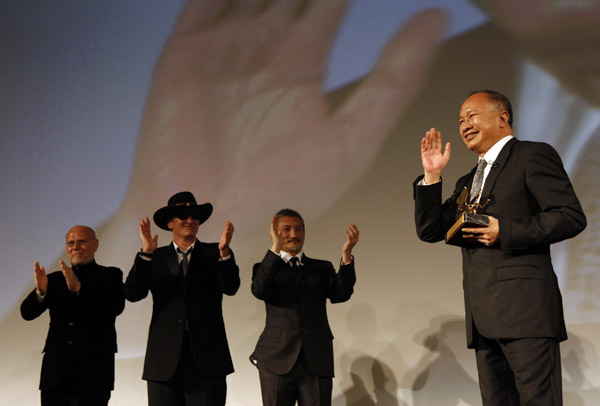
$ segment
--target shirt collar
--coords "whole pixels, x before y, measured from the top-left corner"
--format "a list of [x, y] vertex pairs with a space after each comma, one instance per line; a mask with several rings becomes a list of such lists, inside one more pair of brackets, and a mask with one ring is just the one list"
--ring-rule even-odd
[[192, 251], [195, 245], [196, 241], [195, 239], [194, 242], [189, 246], [187, 250], [184, 250], [175, 243], [175, 241], [172, 242], [173, 245], [176, 251], [179, 249], [185, 254], [186, 254]]
[[[284, 261], [287, 264], [293, 256], [287, 252], [282, 250], [281, 252], [280, 250], [280, 256]], [[302, 258], [303, 260], [303, 252], [301, 252], [295, 256], [299, 259], [298, 263], [299, 265], [303, 265]]]
[[492, 164], [494, 163], [503, 147], [513, 138], [512, 134], [504, 137], [495, 143], [484, 155], [481, 159], [485, 159], [488, 164]]

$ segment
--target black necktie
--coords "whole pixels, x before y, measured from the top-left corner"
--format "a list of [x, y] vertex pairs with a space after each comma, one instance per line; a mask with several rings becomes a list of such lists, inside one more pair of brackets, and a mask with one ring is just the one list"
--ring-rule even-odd
[[293, 268], [297, 268], [299, 265], [299, 259], [296, 257], [292, 257], [289, 261], [290, 266]]
[[189, 266], [188, 257], [189, 252], [185, 252], [179, 248], [177, 248], [177, 251], [182, 257], [180, 264], [182, 268], [183, 275], [184, 277], [187, 276], [188, 266]]
[[480, 159], [477, 166], [469, 196], [469, 201], [473, 204], [478, 197], [481, 192], [484, 175], [484, 170], [487, 164], [487, 161], [483, 159]]

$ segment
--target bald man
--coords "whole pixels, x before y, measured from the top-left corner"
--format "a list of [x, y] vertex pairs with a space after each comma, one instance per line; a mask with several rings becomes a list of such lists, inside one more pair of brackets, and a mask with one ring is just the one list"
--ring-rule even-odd
[[117, 268], [98, 265], [94, 258], [99, 245], [94, 230], [89, 227], [77, 225], [71, 228], [66, 235], [66, 253], [71, 266], [60, 260], [60, 270], [47, 275], [43, 266], [35, 261], [34, 267], [36, 288], [21, 303], [21, 315], [26, 320], [33, 320], [49, 309], [50, 315], [50, 325], [44, 349], [40, 385], [42, 406], [107, 406], [114, 384], [114, 355], [117, 351], [115, 319], [124, 309], [124, 296], [122, 282], [122, 271]]

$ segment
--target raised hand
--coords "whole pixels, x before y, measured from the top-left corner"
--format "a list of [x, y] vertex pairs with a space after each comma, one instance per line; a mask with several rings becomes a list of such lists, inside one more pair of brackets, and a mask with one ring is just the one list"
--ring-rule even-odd
[[272, 243], [271, 250], [276, 253], [279, 254], [282, 248], [284, 243], [283, 238], [279, 234], [277, 230], [278, 224], [277, 217], [273, 216], [271, 220], [270, 229], [270, 236]]
[[81, 287], [81, 283], [71, 268], [66, 265], [63, 260], [59, 260], [59, 264], [62, 272], [65, 278], [67, 285], [68, 289], [72, 292], [79, 292]]
[[48, 278], [44, 267], [39, 265], [39, 262], [36, 261], [34, 265], [35, 282], [37, 294], [43, 296], [46, 294], [48, 285]]
[[150, 219], [147, 217], [141, 220], [139, 227], [141, 243], [142, 243], [142, 252], [150, 254], [158, 247], [158, 237], [157, 233], [153, 238], [151, 231]]
[[430, 10], [419, 15], [391, 40], [372, 71], [337, 109], [333, 110], [322, 89], [330, 48], [344, 14], [346, 1], [336, 0], [302, 2], [293, 0], [262, 2], [263, 7], [255, 8], [256, 2], [211, 0], [189, 0], [157, 64], [141, 127], [140, 140], [132, 181], [143, 194], [137, 198], [152, 200], [156, 189], [169, 189], [171, 180], [176, 178], [180, 184], [211, 191], [211, 200], [224, 212], [236, 212], [242, 216], [259, 218], [267, 200], [274, 206], [283, 205], [283, 195], [287, 201], [311, 193], [323, 208], [352, 184], [369, 165], [398, 117], [418, 86], [444, 29], [443, 15], [438, 11]]
[[347, 238], [343, 246], [342, 253], [342, 262], [345, 264], [352, 262], [352, 250], [358, 241], [359, 237], [359, 231], [356, 225], [351, 224], [346, 227], [345, 233]]
[[571, 0], [530, 0], [526, 1], [516, 0], [473, 0], [488, 12], [495, 22], [512, 36], [531, 58], [577, 93], [596, 105], [600, 105], [600, 0], [575, 1]]
[[442, 171], [446, 168], [450, 158], [451, 148], [450, 142], [446, 143], [445, 149], [444, 151], [440, 132], [433, 128], [431, 128], [426, 134], [421, 143], [421, 155], [423, 167], [425, 175], [425, 182], [428, 184], [436, 183], [440, 181]]
[[229, 246], [233, 236], [234, 228], [233, 224], [231, 222], [227, 221], [223, 232], [220, 238], [219, 242], [219, 246], [220, 254], [221, 258], [225, 258], [232, 254]]

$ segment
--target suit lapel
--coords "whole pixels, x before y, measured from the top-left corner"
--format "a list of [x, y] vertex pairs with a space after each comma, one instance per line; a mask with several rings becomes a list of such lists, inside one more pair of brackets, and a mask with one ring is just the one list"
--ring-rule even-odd
[[186, 276], [184, 286], [184, 290], [186, 293], [193, 280], [197, 279], [202, 269], [202, 265], [206, 257], [204, 251], [204, 245], [200, 242], [197, 239], [191, 254], [187, 278]]
[[181, 275], [177, 254], [172, 244], [171, 244], [167, 253], [165, 256], [165, 261], [170, 274], [176, 277], [180, 276]]
[[517, 138], [513, 138], [503, 147], [493, 165], [485, 181], [485, 182], [480, 201], [480, 203], [484, 203], [488, 200], [492, 190], [500, 173], [501, 173], [505, 166], [513, 146], [517, 142]]

